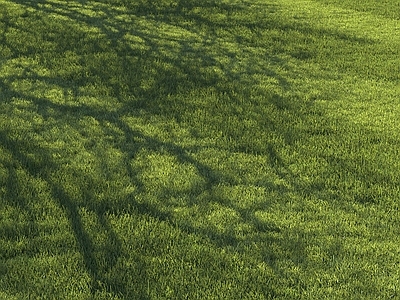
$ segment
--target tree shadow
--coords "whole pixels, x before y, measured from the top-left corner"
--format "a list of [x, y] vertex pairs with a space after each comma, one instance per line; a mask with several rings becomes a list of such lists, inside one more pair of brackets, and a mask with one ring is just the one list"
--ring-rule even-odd
[[[266, 238], [265, 244], [276, 242], [272, 236], [281, 231], [276, 225], [263, 222], [254, 217], [254, 211], [268, 208], [268, 201], [244, 208], [233, 205], [227, 197], [219, 196], [211, 192], [220, 185], [239, 186], [239, 180], [202, 162], [194, 155], [202, 146], [182, 146], [178, 141], [161, 139], [127, 123], [126, 118], [162, 118], [172, 120], [182, 128], [190, 129], [192, 112], [203, 111], [209, 116], [220, 116], [219, 125], [228, 123], [233, 109], [250, 108], [257, 100], [259, 106], [249, 112], [235, 113], [240, 129], [231, 127], [212, 128], [213, 124], [203, 124], [211, 128], [204, 135], [212, 136], [220, 130], [227, 141], [213, 146], [232, 153], [243, 153], [264, 156], [276, 174], [291, 180], [292, 175], [277, 150], [275, 144], [261, 133], [259, 145], [247, 145], [242, 132], [257, 133], [243, 122], [264, 105], [269, 105], [278, 111], [287, 111], [291, 117], [299, 114], [298, 106], [303, 103], [290, 103], [274, 93], [267, 99], [252, 100], [254, 90], [250, 86], [258, 84], [267, 76], [275, 79], [279, 88], [286, 91], [292, 88], [288, 79], [278, 71], [277, 66], [292, 71], [283, 57], [274, 52], [281, 51], [296, 59], [303, 60], [312, 58], [315, 54], [305, 48], [293, 53], [285, 48], [289, 42], [278, 36], [275, 42], [283, 48], [263, 52], [265, 65], [257, 64], [253, 50], [245, 50], [254, 44], [257, 34], [264, 30], [296, 31], [303, 35], [318, 38], [325, 35], [352, 42], [370, 42], [341, 34], [278, 21], [277, 16], [250, 23], [234, 16], [246, 13], [247, 5], [231, 5], [207, 1], [181, 1], [164, 4], [148, 1], [115, 1], [126, 6], [126, 12], [122, 13], [106, 1], [85, 1], [69, 3], [21, 0], [13, 2], [26, 9], [26, 14], [18, 17], [26, 20], [37, 13], [37, 23], [48, 29], [39, 40], [50, 48], [41, 48], [40, 44], [21, 50], [13, 45], [3, 34], [2, 39], [10, 48], [14, 58], [37, 55], [37, 64], [49, 71], [40, 73], [34, 65], [22, 65], [18, 74], [4, 75], [0, 80], [0, 94], [4, 105], [21, 99], [32, 104], [25, 110], [43, 120], [36, 135], [50, 134], [52, 130], [66, 130], [64, 147], [71, 143], [71, 154], [68, 149], [60, 150], [70, 161], [57, 158], [57, 150], [42, 145], [46, 138], [30, 139], [12, 137], [12, 132], [21, 130], [20, 134], [25, 134], [21, 128], [0, 131], [0, 146], [12, 154], [12, 160], [32, 177], [45, 182], [49, 187], [51, 194], [68, 219], [87, 272], [90, 276], [92, 293], [98, 292], [105, 286], [114, 295], [127, 295], [128, 283], [114, 282], [106, 276], [117, 264], [122, 255], [122, 241], [108, 220], [109, 214], [135, 213], [176, 225], [173, 212], [138, 198], [148, 192], [138, 169], [131, 164], [143, 150], [169, 154], [179, 163], [192, 166], [202, 179], [202, 188], [188, 191], [194, 199], [209, 190], [204, 206], [215, 203], [234, 212], [240, 221], [255, 229]], [[232, 230], [219, 232], [209, 227], [199, 228], [189, 223], [181, 226], [178, 221], [178, 228], [185, 232], [205, 237], [215, 246], [237, 249], [241, 242]], [[99, 197], [99, 190], [107, 190], [107, 182], [113, 179], [113, 157], [107, 157], [108, 152], [122, 155], [116, 163], [134, 187], [134, 191], [119, 197]], [[272, 115], [264, 115], [255, 121], [255, 125], [279, 137], [287, 137], [290, 126], [280, 128]], [[197, 11], [215, 11], [224, 13], [248, 34], [235, 34], [227, 21], [216, 21]], [[100, 248], [82, 217], [85, 212], [93, 215], [98, 228], [106, 237]], [[13, 198], [19, 205], [23, 205], [15, 193], [15, 165], [9, 165], [6, 198]], [[197, 90], [215, 93], [214, 104], [189, 101], [190, 93]], [[88, 171], [67, 165], [80, 157], [80, 151], [85, 152], [84, 161], [100, 173], [99, 177]], [[287, 192], [272, 182], [264, 181], [257, 186], [281, 193]], [[11, 25], [16, 29], [33, 33], [36, 29], [21, 21]], [[264, 250], [265, 260], [273, 266], [274, 254], [266, 245]], [[220, 44], [225, 33], [233, 36], [232, 48]], [[91, 122], [99, 133], [92, 137], [82, 126]], [[175, 26], [179, 34], [164, 35], [162, 26]], [[138, 286], [135, 296], [144, 299], [149, 298], [143, 286]], [[57, 65], [57, 58], [72, 64], [71, 70], [57, 69], [66, 65]], [[50, 23], [49, 15], [54, 15], [65, 23]], [[291, 251], [299, 251], [301, 241], [295, 241]], [[82, 140], [83, 147], [74, 145], [74, 138]], [[147, 16], [154, 21], [143, 24], [143, 18]], [[178, 25], [182, 18], [191, 25]], [[277, 8], [270, 6], [268, 12], [273, 13]], [[145, 276], [139, 280], [142, 284], [148, 280]], [[138, 262], [138, 266], [145, 268], [145, 262]], [[176, 193], [182, 198], [187, 191]], [[109, 106], [98, 101], [110, 101]], [[59, 97], [52, 96], [51, 88]], [[187, 207], [195, 205], [188, 200]]]

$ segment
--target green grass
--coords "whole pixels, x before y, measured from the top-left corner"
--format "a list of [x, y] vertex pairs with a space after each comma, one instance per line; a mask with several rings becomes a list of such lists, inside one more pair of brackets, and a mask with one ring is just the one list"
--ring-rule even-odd
[[400, 259], [399, 243], [400, 150], [400, 26], [398, 1], [254, 0], [64, 1], [0, 0], [0, 298], [9, 299], [390, 299], [399, 297]]

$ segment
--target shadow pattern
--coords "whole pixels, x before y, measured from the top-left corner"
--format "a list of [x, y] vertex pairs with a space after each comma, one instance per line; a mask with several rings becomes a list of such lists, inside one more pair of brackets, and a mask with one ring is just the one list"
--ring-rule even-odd
[[[17, 231], [30, 239], [40, 235], [40, 226], [35, 222], [40, 194], [32, 188], [32, 198], [28, 197], [21, 178], [40, 182], [69, 224], [86, 271], [90, 277], [90, 288], [93, 296], [105, 291], [114, 297], [151, 299], [146, 283], [151, 279], [146, 272], [146, 261], [137, 253], [135, 265], [141, 275], [136, 285], [123, 278], [119, 264], [125, 254], [123, 239], [110, 222], [111, 216], [137, 215], [169, 224], [190, 235], [199, 236], [215, 247], [243, 253], [263, 237], [261, 259], [279, 273], [274, 247], [283, 242], [278, 236], [285, 235], [277, 224], [263, 222], [254, 212], [264, 211], [291, 191], [297, 192], [305, 189], [291, 172], [279, 151], [284, 146], [296, 143], [302, 136], [292, 124], [301, 119], [305, 102], [299, 97], [287, 98], [280, 95], [293, 89], [291, 78], [297, 76], [289, 63], [290, 59], [305, 61], [316, 56], [311, 41], [327, 35], [335, 39], [359, 43], [370, 42], [339, 33], [313, 29], [302, 24], [280, 19], [278, 5], [265, 5], [262, 12], [249, 2], [183, 1], [41, 1], [19, 0], [6, 2], [0, 14], [0, 35], [1, 51], [0, 104], [3, 111], [0, 126], [0, 147], [5, 158], [1, 163], [5, 176], [1, 183], [4, 187], [0, 196], [4, 204], [25, 211], [29, 222]], [[149, 191], [151, 176], [143, 176], [152, 167], [157, 168], [157, 158], [167, 158], [196, 175], [197, 183], [174, 191], [173, 185]], [[211, 167], [204, 155], [209, 156], [208, 148], [237, 157], [249, 155], [260, 158], [270, 169], [255, 182], [247, 182], [244, 174], [228, 171], [236, 162], [220, 157], [220, 165], [231, 163], [225, 168]], [[234, 218], [259, 233], [253, 239], [243, 230], [244, 239], [233, 229], [199, 225], [191, 219], [178, 217], [174, 209], [194, 210], [198, 221], [203, 214], [212, 220], [212, 211], [215, 206]], [[221, 191], [222, 186], [239, 187], [245, 184], [277, 198], [256, 202], [243, 207]], [[284, 243], [283, 250], [290, 257], [305, 250], [304, 241], [298, 232], [297, 237]], [[258, 36], [271, 31], [271, 48], [264, 44], [258, 45]], [[267, 297], [274, 297], [274, 287], [260, 287], [260, 293]], [[294, 50], [290, 38], [294, 31], [303, 42]], [[1, 235], [10, 240], [16, 230], [2, 228]], [[3, 253], [3, 258], [12, 259], [21, 253]], [[139, 158], [148, 157], [150, 152], [153, 159], [141, 164]], [[290, 184], [279, 184], [271, 176], [284, 180]], [[249, 13], [256, 15], [251, 21], [243, 16]], [[187, 142], [188, 138], [200, 142], [195, 144]], [[209, 103], [202, 103], [202, 97], [210, 99]], [[182, 199], [179, 205], [172, 198]], [[33, 247], [30, 256], [38, 253]], [[273, 83], [265, 87], [265, 80]], [[179, 136], [180, 129], [186, 136]]]

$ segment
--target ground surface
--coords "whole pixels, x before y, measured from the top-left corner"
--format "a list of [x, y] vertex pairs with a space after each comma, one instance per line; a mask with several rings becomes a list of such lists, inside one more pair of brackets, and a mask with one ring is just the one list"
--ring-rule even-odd
[[397, 1], [269, 0], [58, 1], [0, 0], [0, 298], [9, 299], [387, 299], [399, 297], [400, 259], [399, 246], [400, 150], [400, 8]]

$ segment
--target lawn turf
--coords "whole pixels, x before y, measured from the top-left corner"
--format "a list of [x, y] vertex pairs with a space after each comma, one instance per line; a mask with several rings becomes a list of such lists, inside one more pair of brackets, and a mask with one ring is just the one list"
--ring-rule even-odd
[[254, 0], [66, 1], [0, 0], [0, 298], [9, 299], [387, 299], [399, 297], [400, 259], [399, 248], [400, 150], [400, 25], [397, 1], [339, 1]]

